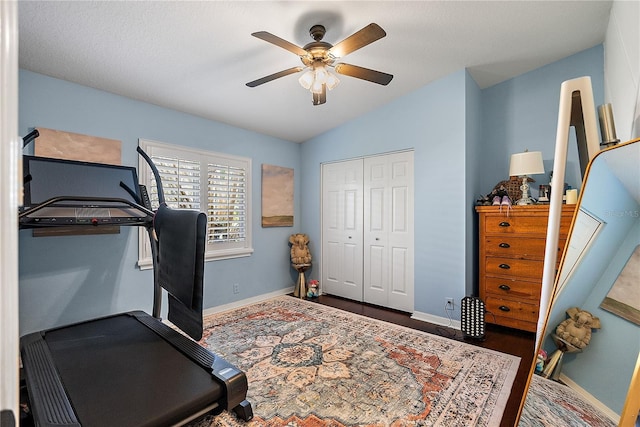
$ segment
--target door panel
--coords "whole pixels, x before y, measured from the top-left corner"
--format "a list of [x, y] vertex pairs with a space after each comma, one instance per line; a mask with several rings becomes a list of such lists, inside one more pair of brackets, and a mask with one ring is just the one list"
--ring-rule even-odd
[[392, 193], [391, 214], [392, 215], [388, 241], [391, 254], [391, 278], [388, 306], [402, 311], [413, 312], [414, 308], [414, 219], [413, 215], [414, 209], [413, 203], [414, 185], [413, 152], [397, 153], [390, 159], [391, 169], [391, 181], [389, 185]]
[[404, 311], [413, 312], [413, 274], [413, 152], [406, 152], [366, 158], [364, 164], [365, 174], [369, 179], [365, 181], [365, 230], [364, 243], [366, 255], [364, 261], [365, 266], [364, 285], [364, 301]]
[[362, 209], [362, 186], [363, 178], [362, 159], [322, 165], [322, 222], [323, 226], [322, 245], [322, 276], [321, 280], [323, 292], [355, 300], [362, 301], [363, 253], [362, 238], [363, 234]]
[[344, 243], [343, 246], [343, 255], [342, 260], [343, 265], [342, 270], [342, 285], [353, 289], [353, 292], [357, 292], [355, 288], [361, 288], [362, 269], [361, 265], [362, 253], [361, 255], [362, 246], [359, 244]]
[[369, 247], [368, 261], [369, 269], [368, 274], [364, 274], [369, 278], [367, 283], [370, 290], [375, 291], [384, 291], [385, 289], [384, 283], [385, 271], [384, 264], [386, 260], [386, 249], [382, 246], [373, 245]]
[[391, 292], [396, 294], [405, 295], [409, 294], [409, 284], [407, 280], [408, 259], [408, 252], [406, 248], [391, 248], [392, 257], [391, 268], [392, 268], [391, 277], [392, 275], [391, 286], [392, 284]]
[[364, 220], [365, 226], [364, 245], [365, 249], [364, 268], [364, 301], [377, 305], [386, 306], [388, 301], [387, 294], [389, 285], [388, 266], [387, 232], [389, 213], [389, 193], [386, 187], [388, 168], [386, 156], [377, 156], [364, 159], [365, 180], [364, 185], [365, 190], [364, 205], [365, 216]]

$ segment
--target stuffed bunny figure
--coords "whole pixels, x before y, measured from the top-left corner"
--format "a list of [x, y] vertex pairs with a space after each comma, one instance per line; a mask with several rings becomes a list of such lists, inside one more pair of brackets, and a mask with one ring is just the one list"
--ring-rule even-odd
[[294, 264], [311, 264], [311, 255], [309, 250], [307, 246], [309, 242], [309, 237], [305, 234], [298, 233], [300, 234], [292, 234], [289, 239], [291, 246], [291, 262]]
[[592, 334], [592, 329], [597, 329], [601, 328], [601, 324], [599, 318], [593, 316], [590, 312], [582, 310], [576, 306], [567, 310], [569, 318], [560, 323], [556, 329], [556, 335], [575, 347], [582, 349], [586, 347], [590, 342]]

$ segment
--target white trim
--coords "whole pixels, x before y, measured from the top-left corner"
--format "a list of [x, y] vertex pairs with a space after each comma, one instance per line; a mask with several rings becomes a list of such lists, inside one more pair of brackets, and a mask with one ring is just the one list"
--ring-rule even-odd
[[19, 423], [19, 335], [18, 292], [18, 209], [22, 194], [22, 172], [21, 163], [22, 141], [18, 136], [18, 43], [17, 2], [3, 0], [0, 4], [0, 95], [0, 168], [2, 191], [2, 200], [0, 200], [0, 231], [2, 238], [0, 245], [0, 338], [0, 410], [12, 413], [15, 418], [15, 423]]
[[230, 303], [218, 306], [213, 307], [203, 310], [203, 317], [205, 318], [210, 315], [224, 312], [236, 309], [241, 307], [271, 299], [278, 296], [290, 294], [294, 291], [293, 287], [289, 288], [286, 288], [237, 301]]
[[461, 330], [461, 321], [455, 320], [418, 311], [414, 311], [411, 317], [413, 319], [443, 326], [459, 330]]
[[[205, 255], [205, 262], [209, 261], [233, 259], [251, 256], [254, 252], [253, 248], [238, 248], [236, 249], [219, 250], [214, 252], [209, 251]], [[153, 269], [153, 263], [150, 256], [146, 257], [143, 248], [143, 244], [140, 244], [138, 249], [139, 257], [136, 265], [141, 270]], [[144, 228], [139, 231], [139, 239], [144, 239], [139, 241], [144, 241], [146, 245], [148, 241], [148, 233]]]
[[620, 420], [620, 415], [618, 414], [603, 403], [564, 374], [561, 373], [559, 377], [560, 381], [577, 393], [590, 404], [600, 411], [612, 421], [616, 424], [618, 424]]

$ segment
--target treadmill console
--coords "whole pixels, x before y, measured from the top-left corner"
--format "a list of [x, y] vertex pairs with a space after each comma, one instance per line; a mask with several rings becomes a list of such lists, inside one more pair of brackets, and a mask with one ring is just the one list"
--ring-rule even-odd
[[34, 156], [24, 156], [24, 204], [19, 213], [20, 224], [24, 226], [97, 225], [137, 225], [148, 221], [153, 212], [147, 207], [139, 185], [136, 169], [133, 167], [67, 160]]

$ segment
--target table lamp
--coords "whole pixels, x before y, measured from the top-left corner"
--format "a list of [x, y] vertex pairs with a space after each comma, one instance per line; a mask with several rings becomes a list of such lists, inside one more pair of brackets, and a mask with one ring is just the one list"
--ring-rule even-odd
[[531, 175], [541, 174], [545, 173], [541, 151], [530, 152], [526, 150], [524, 152], [511, 155], [509, 176], [515, 176], [522, 177], [522, 184], [520, 188], [522, 191], [522, 197], [515, 203], [518, 205], [524, 205], [533, 204], [534, 202], [529, 193], [528, 177]]

